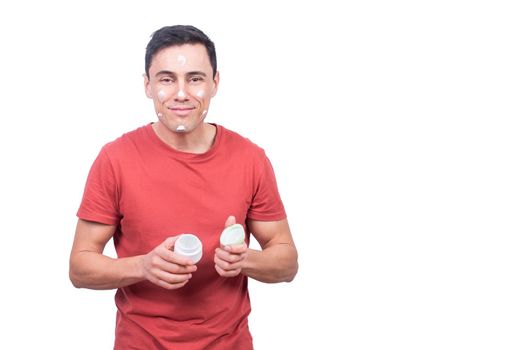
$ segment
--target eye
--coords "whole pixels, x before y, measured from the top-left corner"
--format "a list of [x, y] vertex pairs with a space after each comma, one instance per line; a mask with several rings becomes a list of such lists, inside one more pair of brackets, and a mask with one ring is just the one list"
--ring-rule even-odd
[[204, 80], [203, 77], [197, 76], [193, 76], [195, 77], [191, 77], [189, 80], [190, 83], [198, 83]]
[[167, 77], [162, 77], [164, 78], [160, 78], [160, 82], [164, 84], [169, 84], [175, 81], [171, 78]]

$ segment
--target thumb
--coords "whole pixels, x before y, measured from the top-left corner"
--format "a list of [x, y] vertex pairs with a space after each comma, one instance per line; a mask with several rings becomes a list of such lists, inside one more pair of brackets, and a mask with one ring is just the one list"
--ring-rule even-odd
[[165, 248], [169, 250], [173, 250], [174, 246], [174, 245], [176, 241], [179, 237], [181, 235], [175, 235], [177, 236], [173, 236], [166, 239], [161, 245], [165, 247]]
[[229, 216], [226, 221], [225, 223], [225, 227], [227, 227], [235, 224], [236, 222], [235, 216]]

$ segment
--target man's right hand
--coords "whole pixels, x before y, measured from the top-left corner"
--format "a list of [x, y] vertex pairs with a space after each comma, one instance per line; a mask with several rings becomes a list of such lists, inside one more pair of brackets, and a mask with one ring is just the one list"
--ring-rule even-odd
[[187, 284], [191, 277], [193, 272], [197, 271], [197, 266], [189, 259], [176, 255], [173, 250], [174, 244], [178, 236], [174, 236], [167, 239], [147, 254], [141, 257], [140, 263], [145, 280], [146, 279], [152, 283], [161, 287], [172, 290], [180, 288]]

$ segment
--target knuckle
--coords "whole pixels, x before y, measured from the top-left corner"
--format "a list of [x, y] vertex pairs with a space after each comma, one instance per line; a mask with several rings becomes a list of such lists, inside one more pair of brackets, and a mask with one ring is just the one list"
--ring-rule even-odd
[[169, 286], [165, 281], [159, 279], [155, 279], [155, 284], [161, 287], [166, 288]]
[[169, 269], [168, 272], [175, 274], [180, 272], [180, 268], [179, 265], [175, 264], [172, 264]]
[[170, 277], [169, 275], [167, 282], [169, 282], [170, 284], [174, 284], [179, 283], [183, 280], [177, 275], [171, 275]]

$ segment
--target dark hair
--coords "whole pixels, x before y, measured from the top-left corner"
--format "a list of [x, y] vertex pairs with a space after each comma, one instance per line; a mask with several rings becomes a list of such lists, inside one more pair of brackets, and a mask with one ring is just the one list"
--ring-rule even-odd
[[164, 48], [186, 44], [201, 44], [206, 48], [213, 72], [213, 78], [215, 77], [217, 69], [217, 63], [214, 43], [209, 38], [209, 37], [196, 27], [188, 25], [175, 25], [173, 26], [167, 26], [159, 29], [153, 33], [149, 42], [146, 48], [145, 61], [145, 67], [146, 73], [149, 79], [149, 70], [153, 58], [156, 53]]

